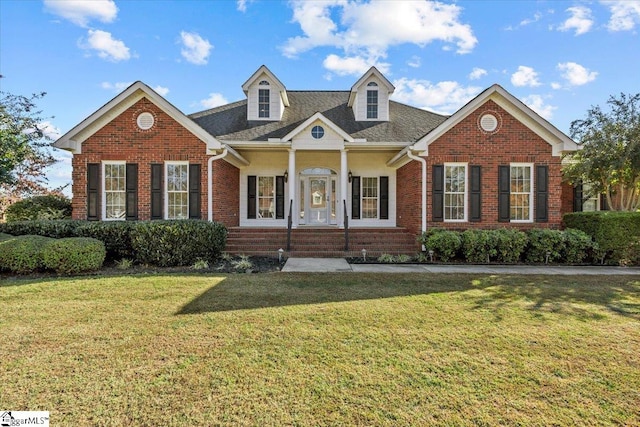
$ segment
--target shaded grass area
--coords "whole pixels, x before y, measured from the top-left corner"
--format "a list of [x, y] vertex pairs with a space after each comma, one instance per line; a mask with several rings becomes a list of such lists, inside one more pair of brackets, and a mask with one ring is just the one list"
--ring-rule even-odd
[[53, 424], [108, 425], [221, 425], [639, 425], [640, 417], [640, 281], [635, 277], [584, 277], [399, 274], [274, 274], [252, 275], [172, 275], [4, 281], [0, 285], [3, 313], [0, 319], [0, 374], [2, 410], [50, 410]]

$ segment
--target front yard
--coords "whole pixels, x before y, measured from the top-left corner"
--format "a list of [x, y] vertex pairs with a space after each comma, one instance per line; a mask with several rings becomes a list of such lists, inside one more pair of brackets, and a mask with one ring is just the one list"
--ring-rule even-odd
[[640, 280], [636, 277], [587, 277], [394, 274], [295, 274], [273, 273], [256, 275], [147, 275], [93, 278], [3, 280], [0, 284], [0, 385], [0, 410], [50, 410], [52, 425], [484, 425], [640, 425]]

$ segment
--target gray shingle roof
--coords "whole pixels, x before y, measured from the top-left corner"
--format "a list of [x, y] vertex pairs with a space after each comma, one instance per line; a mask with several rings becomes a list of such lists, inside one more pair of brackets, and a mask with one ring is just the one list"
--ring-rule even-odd
[[290, 104], [285, 110], [281, 121], [247, 121], [247, 100], [240, 101], [189, 115], [191, 119], [216, 138], [223, 141], [266, 141], [270, 138], [281, 138], [297, 127], [318, 111], [354, 138], [364, 138], [370, 142], [415, 142], [447, 119], [447, 117], [389, 100], [389, 122], [365, 121], [355, 121], [352, 109], [347, 106], [350, 91], [287, 91]]

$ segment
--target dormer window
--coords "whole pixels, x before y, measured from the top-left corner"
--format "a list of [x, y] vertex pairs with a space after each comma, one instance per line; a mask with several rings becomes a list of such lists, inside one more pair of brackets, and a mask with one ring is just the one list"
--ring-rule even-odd
[[[258, 118], [270, 118], [270, 89], [266, 89], [260, 88], [258, 91]], [[268, 82], [263, 80], [259, 84], [259, 86], [269, 86]]]
[[370, 82], [367, 86], [367, 119], [378, 119], [378, 84], [374, 82]]

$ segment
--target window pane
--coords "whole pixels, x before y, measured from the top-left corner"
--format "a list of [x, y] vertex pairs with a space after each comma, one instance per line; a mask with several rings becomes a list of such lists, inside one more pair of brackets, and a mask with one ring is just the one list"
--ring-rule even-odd
[[511, 207], [510, 211], [511, 220], [518, 221], [527, 221], [531, 220], [531, 201], [532, 187], [531, 178], [532, 170], [531, 166], [525, 165], [520, 166], [511, 166], [511, 177], [510, 190], [511, 188], [510, 203]]
[[184, 219], [188, 218], [188, 164], [167, 164], [167, 219]]
[[275, 178], [271, 176], [269, 177], [258, 177], [258, 218], [275, 218]]
[[126, 202], [125, 185], [126, 181], [125, 177], [126, 169], [125, 164], [119, 163], [104, 164], [104, 179], [103, 184], [105, 200], [105, 219], [124, 219], [126, 214]]
[[378, 118], [378, 90], [367, 90], [367, 118]]
[[378, 177], [362, 177], [362, 219], [374, 219], [378, 217]]
[[461, 221], [465, 219], [466, 181], [466, 165], [445, 165], [445, 183], [444, 206], [444, 220]]
[[258, 98], [258, 107], [259, 117], [264, 118], [269, 118], [270, 106], [270, 91], [267, 89], [259, 89]]

